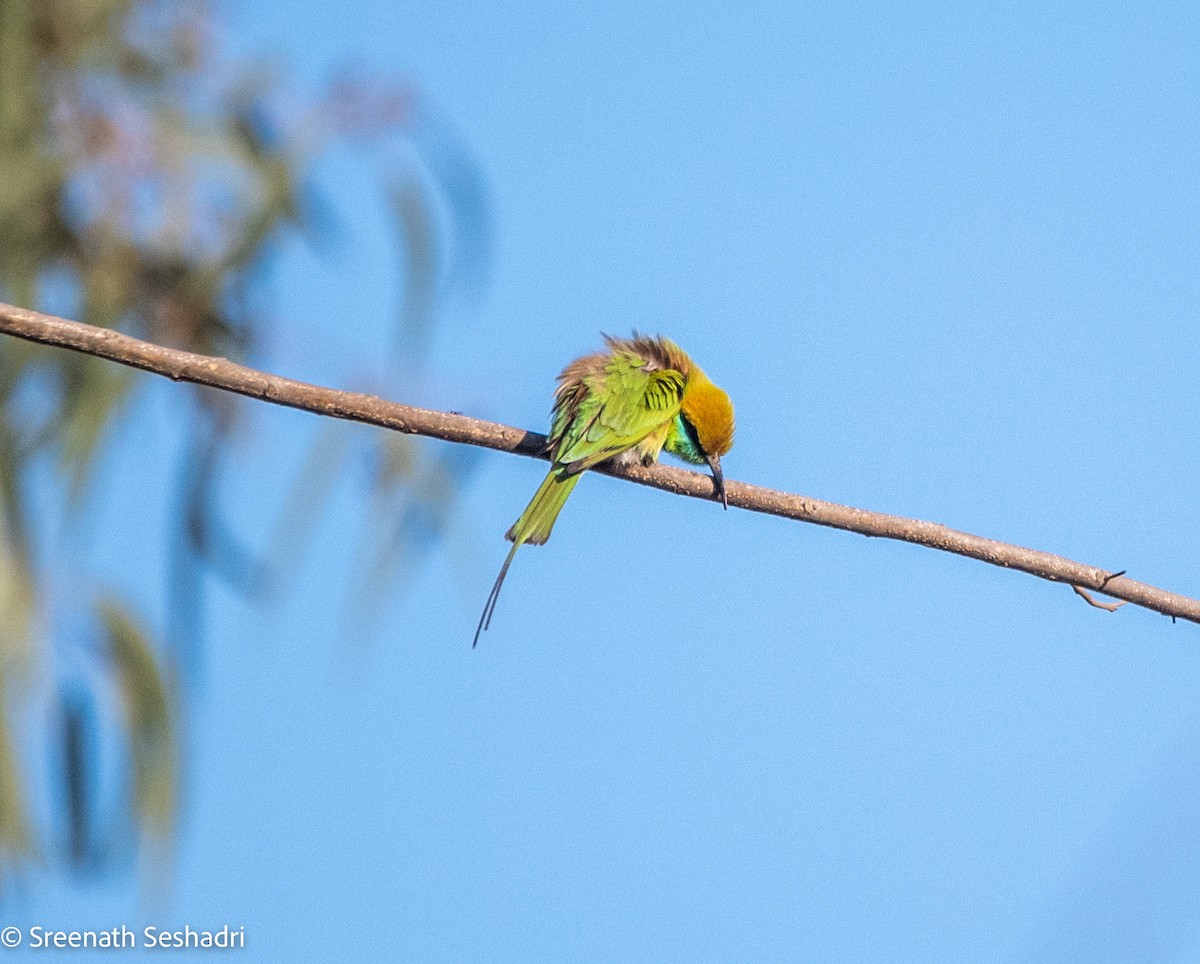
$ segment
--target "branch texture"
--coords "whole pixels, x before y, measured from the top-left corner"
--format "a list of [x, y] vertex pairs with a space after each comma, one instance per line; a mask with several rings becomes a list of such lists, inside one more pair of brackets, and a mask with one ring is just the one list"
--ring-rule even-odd
[[[41, 344], [70, 349], [164, 376], [327, 416], [366, 423], [397, 431], [545, 459], [545, 435], [459, 415], [407, 406], [370, 395], [329, 389], [265, 373], [226, 360], [163, 347], [116, 332], [0, 303], [0, 332]], [[725, 482], [730, 506], [858, 533], [912, 543], [960, 555], [1072, 586], [1077, 590], [1090, 590], [1176, 618], [1200, 623], [1200, 600], [1173, 593], [1056, 555], [961, 532], [936, 523], [859, 509], [739, 482]], [[665, 465], [633, 465], [601, 465], [595, 471], [680, 495], [709, 500], [713, 497], [713, 483], [707, 475]]]

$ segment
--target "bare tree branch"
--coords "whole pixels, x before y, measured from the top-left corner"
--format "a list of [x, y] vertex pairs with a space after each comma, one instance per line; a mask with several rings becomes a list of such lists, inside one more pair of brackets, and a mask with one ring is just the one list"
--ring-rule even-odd
[[[38, 343], [75, 350], [157, 374], [327, 416], [362, 422], [398, 431], [545, 459], [545, 436], [461, 415], [412, 407], [367, 395], [320, 387], [257, 371], [230, 361], [162, 347], [120, 333], [0, 303], [0, 332]], [[1111, 572], [1054, 555], [958, 531], [939, 524], [858, 509], [745, 483], [726, 481], [729, 506], [873, 536], [903, 541], [957, 554], [1069, 585], [1087, 600], [1087, 589], [1167, 615], [1200, 624], [1200, 600], [1172, 593]], [[715, 495], [709, 476], [664, 465], [608, 465], [598, 466], [595, 471], [680, 495], [709, 500]]]

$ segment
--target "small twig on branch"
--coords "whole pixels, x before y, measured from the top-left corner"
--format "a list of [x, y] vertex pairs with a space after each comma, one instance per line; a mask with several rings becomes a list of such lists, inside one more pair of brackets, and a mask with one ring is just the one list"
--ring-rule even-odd
[[1104, 590], [1109, 581], [1125, 575], [1128, 570], [1121, 570], [1106, 577], [1099, 587], [1100, 590]]
[[1107, 603], [1098, 600], [1093, 596], [1088, 591], [1077, 585], [1072, 585], [1072, 589], [1090, 605], [1096, 608], [1110, 612], [1114, 612], [1128, 603], [1124, 600]]
[[[75, 350], [168, 377], [324, 415], [380, 426], [388, 429], [545, 459], [545, 436], [461, 415], [412, 407], [367, 395], [320, 387], [257, 371], [230, 361], [163, 347], [112, 331], [0, 303], [0, 332], [35, 342]], [[1089, 598], [1088, 589], [1167, 615], [1200, 624], [1200, 600], [1173, 593], [1056, 555], [961, 532], [936, 523], [868, 511], [744, 483], [726, 481], [729, 506], [873, 536], [908, 542], [960, 555], [1068, 585], [1095, 606], [1108, 607]], [[713, 498], [713, 484], [709, 476], [665, 465], [600, 465], [595, 471], [680, 495], [707, 500]]]

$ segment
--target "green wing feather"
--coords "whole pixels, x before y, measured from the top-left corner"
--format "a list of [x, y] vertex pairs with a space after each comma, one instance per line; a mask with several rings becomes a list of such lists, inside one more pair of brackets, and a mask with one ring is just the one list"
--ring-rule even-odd
[[685, 376], [674, 370], [648, 370], [644, 360], [633, 354], [619, 353], [611, 357], [600, 372], [584, 377], [581, 391], [573, 393], [556, 408], [551, 434], [555, 467], [573, 475], [633, 448], [656, 430], [673, 420], [679, 412]]

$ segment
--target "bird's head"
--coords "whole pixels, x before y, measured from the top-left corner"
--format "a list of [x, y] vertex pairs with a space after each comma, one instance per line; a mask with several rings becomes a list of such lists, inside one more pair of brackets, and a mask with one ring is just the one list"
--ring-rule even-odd
[[694, 369], [688, 379], [681, 401], [681, 416], [685, 429], [712, 471], [717, 495], [728, 508], [720, 459], [732, 448], [735, 427], [733, 406], [727, 393], [710, 381], [702, 371]]

